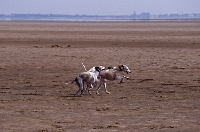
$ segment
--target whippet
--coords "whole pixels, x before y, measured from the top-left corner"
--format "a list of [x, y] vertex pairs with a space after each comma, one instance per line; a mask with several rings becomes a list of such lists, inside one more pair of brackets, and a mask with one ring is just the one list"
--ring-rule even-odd
[[[77, 96], [83, 95], [82, 94], [85, 89], [86, 92], [86, 89], [84, 87], [84, 83], [88, 84], [87, 85], [87, 89], [90, 88], [92, 89], [93, 87], [92, 83], [93, 84], [98, 81], [99, 81], [98, 76], [100, 71], [106, 68], [102, 66], [97, 67], [99, 66], [93, 68], [95, 69], [95, 70], [91, 72], [91, 71], [82, 72], [77, 75], [75, 79], [70, 83], [73, 83], [75, 81], [79, 88], [77, 92], [76, 93]], [[90, 91], [88, 89], [89, 94], [91, 95]], [[67, 84], [71, 84], [69, 83], [64, 83]], [[81, 92], [81, 94], [78, 93]]]
[[[127, 73], [127, 74], [130, 73], [131, 73], [131, 72], [128, 67], [129, 66], [123, 65], [119, 65], [118, 67], [114, 66], [107, 67], [109, 68], [106, 70], [101, 71], [98, 77], [99, 79], [100, 77], [100, 84], [97, 89], [96, 94], [99, 94], [98, 89], [99, 91], [101, 86], [103, 83], [105, 91], [108, 95], [110, 92], [109, 93], [106, 87], [106, 81], [109, 80], [111, 81], [116, 80], [120, 80], [120, 83], [122, 83], [124, 78], [128, 79], [130, 78], [122, 75], [120, 75], [121, 70], [122, 71], [123, 71]], [[93, 72], [95, 71], [94, 67], [89, 70], [89, 71]], [[96, 81], [93, 85], [94, 88], [97, 84], [97, 83]], [[87, 71], [84, 65], [83, 64], [82, 62], [82, 64], [85, 70]], [[89, 89], [90, 90], [93, 88]]]
[[104, 85], [104, 86], [105, 91], [108, 95], [110, 92], [109, 93], [106, 87], [106, 81], [109, 80], [111, 81], [116, 80], [120, 80], [120, 83], [122, 83], [124, 78], [129, 79], [129, 77], [124, 76], [119, 73], [122, 72], [122, 71], [128, 73], [126, 74], [130, 73], [131, 73], [131, 72], [128, 67], [129, 66], [123, 65], [119, 65], [118, 67], [112, 66], [113, 67], [108, 67], [108, 69], [100, 72], [99, 76], [101, 80], [100, 79], [100, 83], [97, 89], [96, 94], [99, 94], [98, 90], [99, 91], [102, 84]]

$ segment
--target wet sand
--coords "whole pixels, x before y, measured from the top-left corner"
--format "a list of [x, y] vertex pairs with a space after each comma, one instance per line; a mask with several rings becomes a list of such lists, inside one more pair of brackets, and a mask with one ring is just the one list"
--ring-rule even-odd
[[[30, 132], [85, 131], [171, 131], [200, 131], [200, 34], [200, 21], [169, 21], [167, 22], [0, 22], [0, 116], [0, 129], [5, 132], [10, 131]], [[119, 83], [119, 81], [107, 81], [107, 88], [111, 93], [107, 95], [102, 87], [98, 96], [93, 89], [91, 96], [86, 93], [81, 97], [75, 97], [74, 95], [78, 88], [75, 83], [67, 85], [63, 83], [72, 81], [76, 75], [84, 70], [82, 63], [83, 62], [87, 69], [100, 65], [106, 66], [123, 64], [127, 65], [132, 72], [131, 74], [121, 73], [131, 78], [123, 83]]]

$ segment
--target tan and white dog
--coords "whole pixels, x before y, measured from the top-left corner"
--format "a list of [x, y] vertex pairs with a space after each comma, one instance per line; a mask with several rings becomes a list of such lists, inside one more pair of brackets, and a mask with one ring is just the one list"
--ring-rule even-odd
[[[110, 92], [109, 93], [106, 87], [106, 81], [109, 80], [111, 81], [116, 80], [120, 80], [120, 83], [122, 83], [124, 78], [129, 79], [129, 77], [124, 76], [120, 74], [120, 72], [131, 73], [131, 72], [128, 67], [129, 66], [123, 65], [119, 65], [118, 67], [114, 66], [111, 66], [107, 68], [109, 69], [100, 71], [99, 76], [98, 74], [98, 78], [100, 78], [100, 83], [97, 89], [96, 94], [99, 94], [98, 90], [99, 91], [102, 84], [104, 85], [104, 86], [105, 91], [108, 95]], [[98, 81], [94, 82], [92, 85], [94, 86], [87, 90], [90, 90], [98, 85], [97, 84]], [[91, 72], [96, 72], [95, 68], [94, 67], [89, 70]], [[84, 65], [83, 64], [82, 62], [82, 64], [85, 69], [87, 71]]]
[[109, 94], [110, 92], [109, 93], [106, 87], [106, 81], [108, 80], [112, 81], [116, 80], [120, 80], [120, 83], [122, 83], [124, 78], [128, 79], [130, 78], [120, 74], [120, 72], [131, 73], [131, 72], [128, 67], [129, 66], [123, 65], [119, 65], [118, 67], [114, 66], [115, 67], [108, 67], [108, 69], [100, 72], [99, 77], [101, 78], [100, 83], [97, 89], [96, 94], [99, 94], [98, 90], [99, 91], [102, 84], [104, 85], [105, 92]]

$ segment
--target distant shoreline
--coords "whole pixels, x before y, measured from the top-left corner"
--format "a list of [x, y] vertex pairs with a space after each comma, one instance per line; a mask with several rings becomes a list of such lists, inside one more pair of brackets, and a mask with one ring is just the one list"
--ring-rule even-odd
[[139, 14], [123, 15], [101, 15], [103, 16], [95, 15], [68, 15], [50, 14], [9, 14], [11, 15], [0, 14], [0, 20], [3, 21], [172, 21], [177, 20], [175, 21], [190, 20], [200, 20], [200, 14], [167, 14], [161, 15], [163, 14], [157, 15], [152, 15], [149, 13], [143, 13]]
[[79, 19], [65, 19], [67, 20], [60, 19], [62, 20], [58, 19], [38, 19], [22, 20], [1, 20], [0, 18], [0, 21], [4, 22], [8, 21], [6, 22], [144, 22], [142, 21], [147, 22], [154, 22], [159, 21], [157, 22], [161, 21], [160, 22], [164, 21], [162, 22], [167, 21], [200, 21], [200, 18], [194, 18], [192, 19], [110, 19], [94, 20], [87, 20], [83, 19], [85, 20]]

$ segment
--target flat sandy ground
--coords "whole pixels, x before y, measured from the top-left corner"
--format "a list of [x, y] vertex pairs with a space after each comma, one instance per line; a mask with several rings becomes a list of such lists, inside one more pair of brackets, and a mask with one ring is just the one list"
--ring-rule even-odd
[[[0, 131], [5, 132], [57, 132], [67, 131], [71, 132], [76, 131], [96, 132], [107, 131], [154, 131], [195, 132], [200, 131], [200, 21], [182, 21], [152, 22], [147, 22], [0, 22]], [[87, 69], [100, 65], [106, 66], [124, 64], [129, 67], [132, 73], [127, 75], [131, 78], [120, 84], [119, 81], [107, 81], [107, 88], [111, 93], [107, 95], [102, 87], [98, 96], [93, 89], [91, 96], [86, 93], [81, 97], [75, 97], [74, 95], [78, 88], [75, 83], [67, 85], [63, 83], [72, 81], [76, 75], [84, 70], [82, 63], [83, 62]]]

